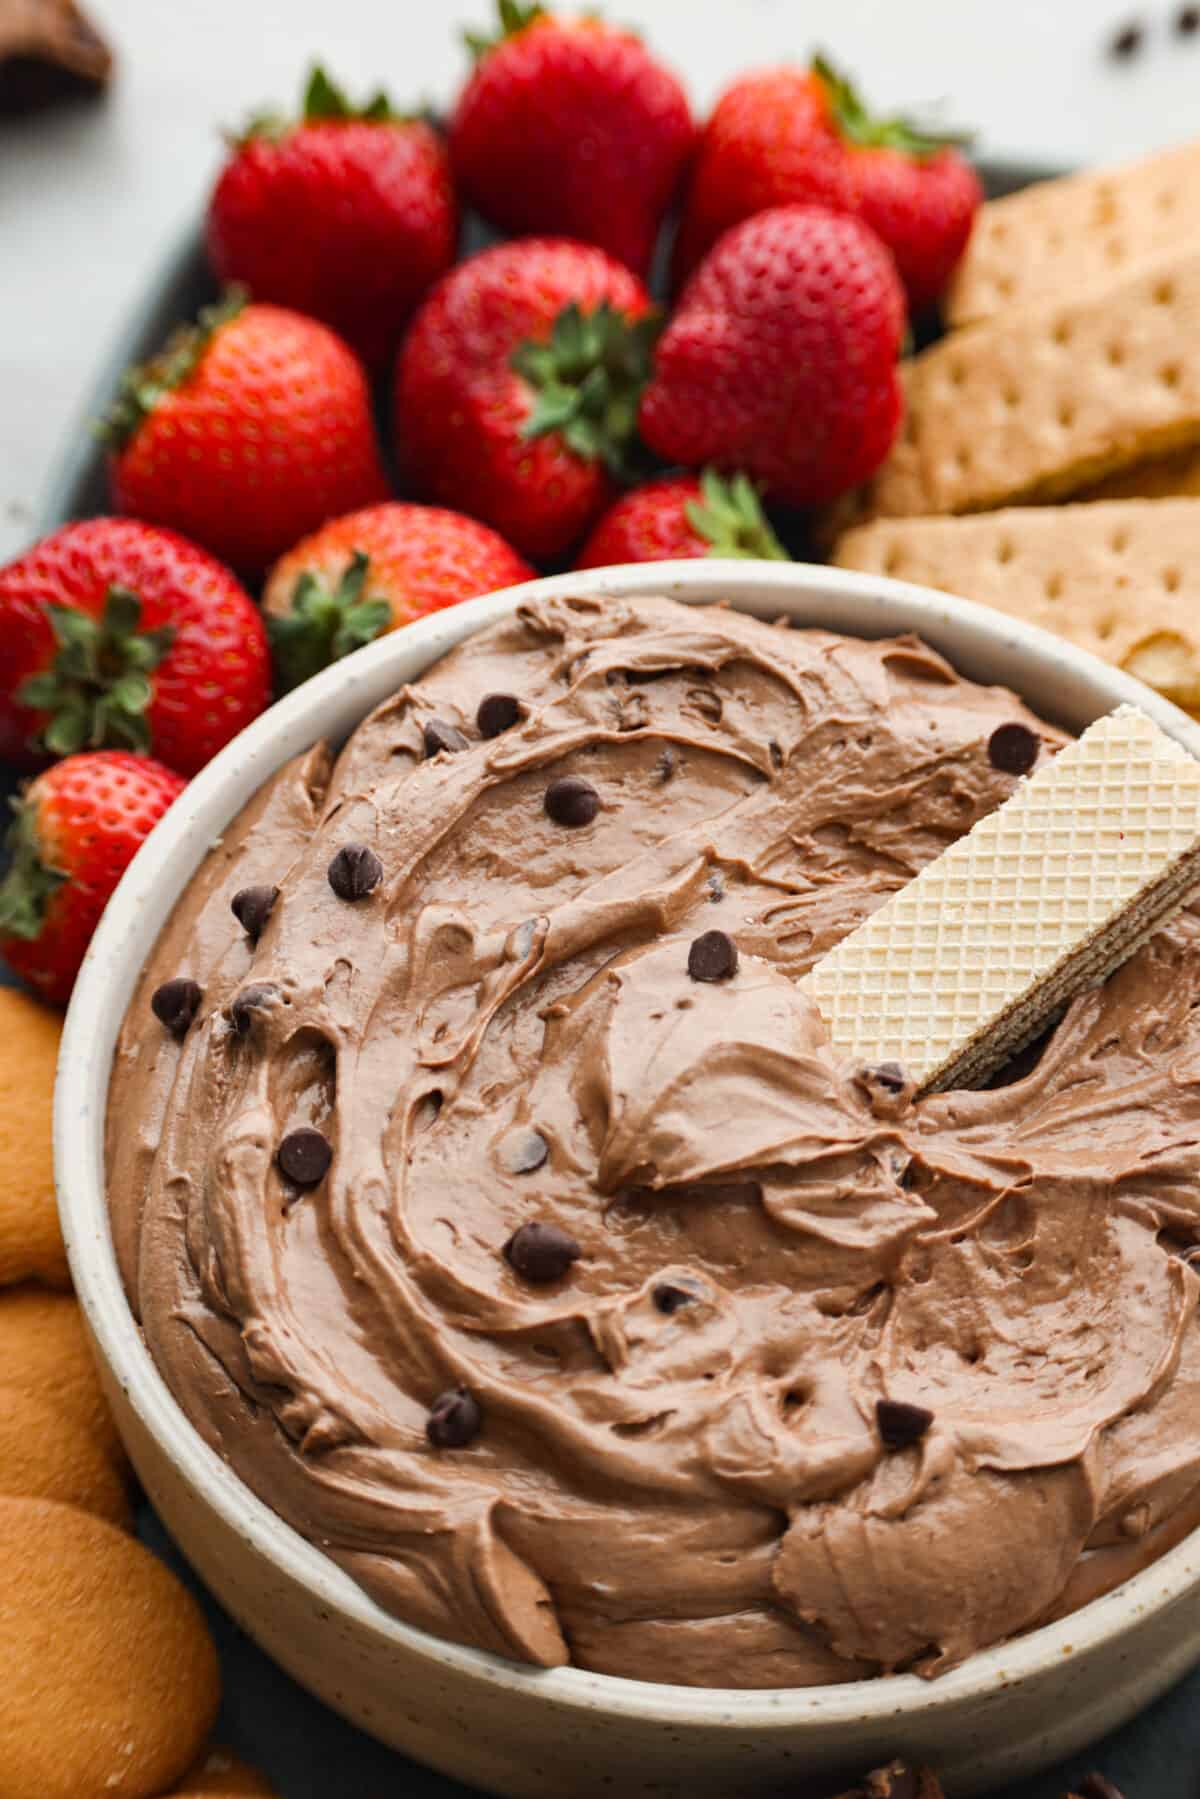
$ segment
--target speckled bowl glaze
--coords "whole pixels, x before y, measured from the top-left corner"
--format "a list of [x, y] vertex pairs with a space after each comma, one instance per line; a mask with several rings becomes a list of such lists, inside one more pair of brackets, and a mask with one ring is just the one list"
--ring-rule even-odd
[[512, 1799], [624, 1799], [769, 1794], [814, 1774], [853, 1773], [896, 1754], [928, 1760], [963, 1794], [1038, 1770], [1124, 1721], [1200, 1660], [1200, 1532], [1115, 1591], [1060, 1622], [981, 1654], [930, 1684], [910, 1675], [824, 1688], [741, 1691], [657, 1686], [566, 1668], [542, 1672], [436, 1639], [389, 1616], [241, 1484], [187, 1422], [148, 1355], [121, 1288], [106, 1213], [103, 1148], [106, 1091], [115, 1039], [145, 956], [204, 854], [253, 792], [286, 760], [321, 737], [342, 740], [372, 707], [466, 636], [537, 593], [669, 594], [688, 602], [723, 600], [758, 614], [870, 637], [915, 630], [973, 679], [1010, 685], [1039, 713], [1077, 730], [1124, 700], [1139, 705], [1200, 758], [1200, 728], [1145, 687], [1053, 637], [984, 608], [905, 584], [815, 567], [715, 560], [625, 567], [552, 578], [462, 605], [403, 629], [330, 669], [265, 713], [192, 782], [136, 857], [106, 912], [75, 990], [64, 1038], [57, 1089], [55, 1144], [59, 1200], [74, 1278], [120, 1429], [151, 1499], [197, 1571], [243, 1627], [302, 1684], [370, 1733], [453, 1776]]

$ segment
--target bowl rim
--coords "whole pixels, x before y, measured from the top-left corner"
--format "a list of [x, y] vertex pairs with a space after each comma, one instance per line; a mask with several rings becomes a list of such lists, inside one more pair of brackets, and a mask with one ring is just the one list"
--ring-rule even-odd
[[631, 598], [662, 593], [694, 604], [717, 598], [772, 617], [799, 604], [802, 626], [820, 627], [821, 604], [853, 612], [870, 636], [916, 631], [935, 643], [949, 632], [970, 640], [968, 656], [1011, 655], [1097, 692], [1112, 705], [1136, 704], [1200, 759], [1200, 725], [1144, 685], [1048, 632], [971, 601], [887, 578], [810, 564], [709, 559], [595, 569], [542, 578], [425, 617], [337, 663], [269, 708], [195, 777], [136, 854], [106, 909], [75, 986], [62, 1037], [54, 1106], [54, 1155], [59, 1208], [77, 1297], [109, 1372], [161, 1455], [218, 1519], [326, 1612], [335, 1613], [454, 1674], [568, 1709], [662, 1722], [773, 1730], [937, 1716], [995, 1690], [1037, 1680], [1072, 1656], [1099, 1650], [1140, 1618], [1164, 1610], [1200, 1585], [1200, 1529], [1111, 1591], [1051, 1623], [976, 1654], [932, 1682], [907, 1673], [824, 1686], [743, 1689], [666, 1685], [569, 1667], [539, 1669], [437, 1637], [384, 1611], [345, 1572], [291, 1527], [230, 1470], [186, 1417], [148, 1352], [123, 1291], [108, 1220], [103, 1151], [107, 1091], [116, 1036], [148, 947], [210, 845], [252, 792], [289, 757], [335, 731], [332, 715], [360, 716], [466, 636], [537, 596], [572, 594]]

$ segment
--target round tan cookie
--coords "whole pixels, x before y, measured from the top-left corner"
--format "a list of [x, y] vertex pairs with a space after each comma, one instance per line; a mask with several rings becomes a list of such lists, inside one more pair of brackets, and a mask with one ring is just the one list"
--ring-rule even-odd
[[3, 1498], [0, 1502], [0, 1668], [4, 1669], [0, 1724], [0, 1790], [6, 1799], [80, 1799], [93, 1795], [114, 1799], [149, 1799], [170, 1786], [195, 1760], [216, 1716], [220, 1686], [216, 1653], [197, 1604], [167, 1568], [142, 1545], [107, 1523], [72, 1507], [41, 1500]]
[[75, 1418], [40, 1397], [16, 1387], [0, 1386], [0, 1497], [28, 1497], [55, 1500], [90, 1512], [126, 1529], [132, 1524], [127, 1486], [101, 1442]]
[[255, 1799], [277, 1799], [276, 1791], [261, 1773], [242, 1761], [230, 1750], [213, 1745], [184, 1780], [165, 1799], [184, 1799], [189, 1796], [205, 1799], [241, 1799], [245, 1795]]
[[17, 1387], [52, 1404], [78, 1422], [100, 1443], [117, 1469], [127, 1473], [128, 1463], [100, 1384], [78, 1304], [72, 1296], [51, 1292], [33, 1284], [0, 1291], [0, 1368], [5, 1384]]
[[60, 1014], [12, 988], [0, 988], [0, 1286], [34, 1277], [57, 1286], [69, 1286], [69, 1272], [55, 1203], [51, 1138], [53, 1086], [62, 1020]]

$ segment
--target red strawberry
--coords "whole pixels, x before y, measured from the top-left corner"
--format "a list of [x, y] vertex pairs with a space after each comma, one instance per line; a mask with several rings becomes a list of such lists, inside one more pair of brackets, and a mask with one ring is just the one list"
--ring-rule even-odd
[[134, 853], [185, 785], [181, 777], [155, 760], [123, 751], [98, 751], [69, 756], [34, 779], [19, 802], [8, 839], [12, 865], [0, 886], [0, 955], [46, 999], [65, 1004], [100, 915]]
[[201, 314], [200, 326], [179, 331], [154, 361], [129, 373], [108, 421], [113, 492], [118, 509], [180, 530], [241, 570], [258, 571], [327, 518], [386, 497], [387, 485], [380, 461], [364, 370], [349, 348], [326, 327], [295, 312], [268, 305], [246, 304], [239, 295]]
[[817, 202], [863, 218], [882, 238], [896, 259], [914, 311], [937, 299], [965, 248], [982, 194], [974, 169], [950, 146], [960, 138], [935, 136], [897, 118], [875, 120], [868, 114], [851, 85], [820, 57], [808, 68], [785, 67], [742, 77], [724, 92], [702, 136], [676, 244], [674, 266], [677, 281], [684, 279], [725, 229], [758, 211], [785, 204]]
[[701, 475], [669, 476], [644, 484], [616, 501], [591, 532], [574, 566], [578, 568], [616, 564], [714, 556], [748, 559], [789, 560], [788, 555], [770, 528], [753, 484], [740, 473], [727, 481], [711, 469]]
[[645, 288], [629, 271], [600, 250], [565, 240], [525, 239], [494, 246], [459, 265], [438, 284], [413, 321], [398, 360], [394, 411], [402, 458], [417, 489], [435, 501], [454, 505], [495, 527], [526, 556], [548, 559], [567, 550], [605, 506], [614, 492], [610, 471], [618, 468], [635, 432], [637, 405], [656, 323]]
[[655, 350], [653, 377], [641, 401], [640, 422], [645, 443], [671, 462], [742, 469], [773, 498], [798, 506], [827, 502], [868, 478], [884, 458], [895, 436], [903, 408], [897, 365], [905, 319], [904, 299], [893, 261], [876, 236], [857, 220], [813, 207], [797, 206], [762, 212], [725, 233], [694, 275]]
[[97, 518], [64, 526], [0, 572], [0, 641], [5, 646], [0, 679], [0, 761], [35, 767], [45, 757], [109, 745], [149, 752], [183, 774], [192, 775], [270, 702], [270, 663], [263, 621], [256, 606], [228, 569], [177, 534], [125, 518]]
[[646, 272], [660, 225], [692, 150], [695, 136], [686, 94], [675, 77], [651, 56], [637, 36], [594, 17], [559, 17], [536, 5], [499, 0], [501, 34], [498, 41], [467, 38], [479, 58], [450, 121], [450, 146], [455, 175], [477, 209], [505, 232], [565, 235], [597, 244], [641, 275]]
[[388, 632], [429, 613], [531, 578], [534, 572], [498, 534], [473, 519], [439, 508], [391, 502], [334, 520], [286, 554], [270, 573], [263, 599], [281, 689], [294, 687], [334, 660]]
[[385, 360], [396, 346], [402, 326], [429, 286], [453, 262], [459, 217], [442, 140], [425, 121], [396, 115], [382, 93], [357, 111], [318, 68], [308, 82], [302, 119], [296, 124], [267, 118], [253, 122], [223, 169], [210, 201], [206, 231], [210, 259], [220, 279], [244, 283], [257, 298], [292, 307], [330, 324], [372, 365]]

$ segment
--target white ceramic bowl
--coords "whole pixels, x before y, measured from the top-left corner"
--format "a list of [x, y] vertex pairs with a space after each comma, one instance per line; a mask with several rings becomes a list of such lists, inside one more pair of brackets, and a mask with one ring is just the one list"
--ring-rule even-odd
[[245, 1629], [307, 1688], [384, 1741], [463, 1780], [518, 1799], [753, 1795], [792, 1786], [802, 1774], [861, 1770], [897, 1753], [930, 1761], [962, 1793], [1037, 1770], [1127, 1719], [1200, 1659], [1200, 1532], [1119, 1589], [1062, 1621], [979, 1655], [931, 1684], [909, 1675], [824, 1688], [737, 1691], [658, 1686], [566, 1668], [541, 1672], [436, 1639], [385, 1614], [355, 1584], [249, 1492], [185, 1420], [146, 1351], [120, 1285], [105, 1207], [102, 1137], [113, 1044], [145, 956], [205, 852], [246, 800], [283, 762], [321, 737], [344, 738], [367, 711], [464, 637], [536, 592], [669, 593], [688, 602], [724, 599], [759, 614], [871, 636], [916, 630], [972, 678], [1011, 685], [1039, 712], [1074, 729], [1129, 699], [1200, 756], [1200, 728], [1144, 687], [1051, 636], [960, 600], [874, 577], [771, 563], [699, 561], [618, 568], [552, 578], [457, 607], [404, 629], [325, 672], [267, 712], [192, 782], [130, 866], [98, 930], [70, 1005], [59, 1072], [54, 1138], [60, 1204], [72, 1268], [118, 1424], [148, 1494], [198, 1573]]

